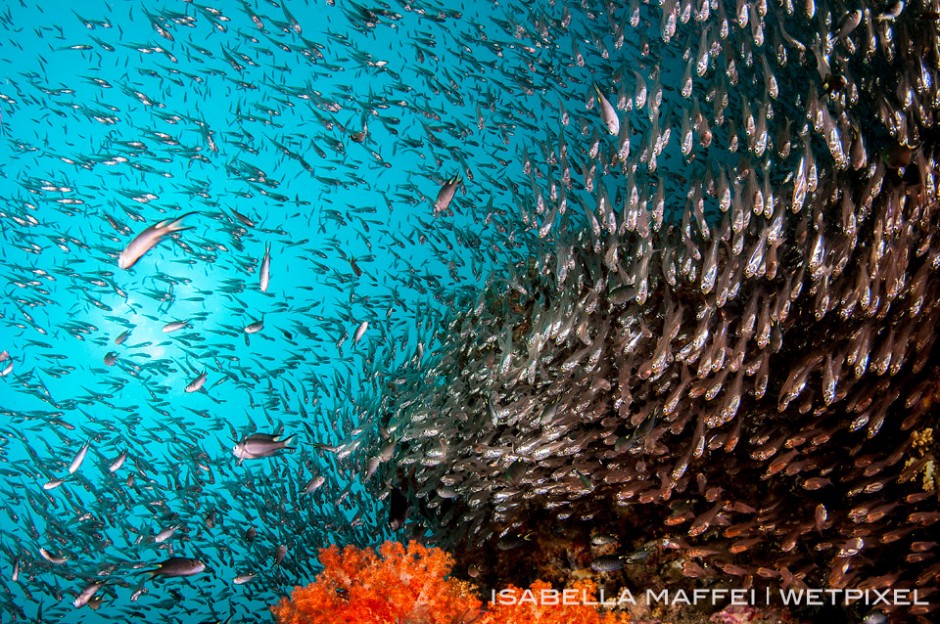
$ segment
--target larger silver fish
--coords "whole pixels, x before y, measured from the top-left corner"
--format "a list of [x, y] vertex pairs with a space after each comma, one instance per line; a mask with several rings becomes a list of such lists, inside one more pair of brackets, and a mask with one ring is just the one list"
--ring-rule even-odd
[[437, 216], [446, 211], [448, 208], [456, 193], [457, 188], [463, 179], [458, 175], [454, 175], [446, 181], [439, 191], [434, 206], [434, 215]]
[[233, 451], [234, 455], [239, 458], [239, 464], [246, 459], [255, 459], [269, 457], [274, 455], [279, 451], [283, 449], [291, 450], [290, 444], [294, 438], [294, 435], [282, 440], [279, 434], [253, 434], [248, 436], [234, 446]]
[[602, 93], [597, 85], [594, 85], [597, 101], [600, 111], [601, 117], [608, 131], [612, 135], [618, 135], [620, 128], [620, 121], [615, 109], [608, 100]]
[[88, 604], [91, 599], [94, 595], [104, 584], [100, 582], [95, 581], [88, 584], [78, 595], [73, 602], [74, 608], [79, 608]]
[[196, 575], [206, 570], [206, 565], [198, 559], [181, 557], [171, 557], [157, 564], [157, 568], [147, 572], [153, 577], [159, 576], [171, 578], [174, 577], [183, 577]]
[[118, 264], [121, 269], [129, 269], [148, 251], [154, 247], [166, 234], [192, 229], [188, 227], [180, 227], [180, 223], [185, 217], [197, 213], [195, 211], [185, 213], [176, 219], [162, 221], [149, 227], [135, 237], [119, 255]]

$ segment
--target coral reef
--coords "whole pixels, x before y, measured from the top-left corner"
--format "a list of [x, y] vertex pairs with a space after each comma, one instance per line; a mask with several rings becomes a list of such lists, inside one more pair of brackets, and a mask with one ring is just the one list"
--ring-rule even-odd
[[481, 603], [467, 583], [454, 578], [446, 578], [452, 567], [453, 559], [442, 550], [426, 547], [413, 541], [406, 546], [396, 542], [387, 542], [380, 546], [377, 554], [371, 550], [347, 546], [341, 551], [335, 545], [320, 551], [319, 559], [324, 568], [315, 582], [305, 587], [295, 587], [290, 599], [284, 598], [272, 610], [280, 624], [392, 623], [411, 624], [455, 624], [472, 621], [478, 613]]
[[567, 603], [562, 595], [557, 598], [558, 605], [551, 600], [538, 601], [543, 591], [552, 590], [551, 584], [543, 581], [535, 581], [525, 590], [512, 586], [503, 591], [505, 603], [494, 602], [478, 621], [479, 624], [625, 624], [633, 620], [628, 614], [609, 611], [603, 611], [592, 605], [598, 598], [596, 585], [590, 580], [575, 582], [571, 588], [572, 600]]
[[605, 594], [595, 578], [579, 578], [574, 574], [567, 576], [561, 584], [537, 579], [525, 589], [511, 585], [500, 590], [492, 589], [483, 604], [477, 595], [481, 590], [469, 583], [450, 576], [453, 558], [442, 549], [426, 547], [412, 540], [407, 546], [388, 541], [375, 551], [348, 546], [341, 550], [335, 546], [320, 550], [320, 561], [325, 568], [309, 586], [295, 588], [290, 598], [284, 598], [272, 610], [279, 624], [639, 624], [762, 624], [796, 622], [787, 611], [778, 608], [729, 606], [724, 609], [654, 605], [643, 599], [624, 599], [619, 593]]
[[454, 560], [441, 549], [426, 547], [412, 540], [407, 546], [394, 542], [385, 542], [376, 552], [347, 545], [341, 552], [335, 545], [320, 551], [320, 561], [324, 568], [314, 583], [294, 590], [290, 599], [284, 598], [272, 610], [279, 624], [365, 624], [455, 624], [474, 622], [481, 624], [623, 624], [631, 621], [628, 615], [600, 611], [592, 604], [597, 598], [596, 585], [590, 580], [573, 583], [571, 604], [560, 599], [559, 604], [542, 604], [539, 597], [544, 590], [552, 590], [549, 583], [537, 581], [526, 591], [511, 586], [501, 593], [502, 600], [484, 612], [471, 584], [454, 578], [447, 578]]

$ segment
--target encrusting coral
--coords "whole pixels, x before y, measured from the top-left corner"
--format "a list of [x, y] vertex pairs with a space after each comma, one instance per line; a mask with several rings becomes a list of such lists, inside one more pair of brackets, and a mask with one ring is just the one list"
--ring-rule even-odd
[[500, 593], [502, 602], [498, 601], [487, 610], [478, 621], [479, 624], [623, 624], [632, 621], [629, 615], [612, 611], [603, 612], [591, 605], [597, 601], [596, 585], [589, 580], [575, 582], [573, 600], [566, 600], [562, 597], [556, 597], [552, 600], [540, 601], [538, 597], [545, 591], [551, 591], [553, 586], [543, 581], [534, 581], [526, 591], [512, 586], [508, 588], [509, 596], [505, 591]]

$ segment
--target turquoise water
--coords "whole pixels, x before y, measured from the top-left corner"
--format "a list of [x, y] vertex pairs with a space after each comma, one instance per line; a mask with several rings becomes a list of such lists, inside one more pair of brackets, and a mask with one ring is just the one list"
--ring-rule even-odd
[[[520, 177], [519, 146], [543, 136], [542, 107], [557, 101], [556, 86], [531, 84], [511, 37], [489, 20], [508, 10], [473, 2], [393, 8], [373, 22], [352, 3], [291, 2], [283, 9], [274, 2], [124, 3], [12, 2], [0, 11], [6, 41], [0, 46], [0, 176], [3, 296], [0, 302], [0, 344], [13, 368], [0, 382], [3, 491], [0, 550], [2, 621], [94, 622], [145, 617], [176, 622], [264, 620], [266, 608], [292, 587], [314, 579], [316, 550], [331, 543], [369, 545], [388, 538], [382, 466], [366, 491], [366, 458], [376, 454], [381, 438], [356, 428], [372, 422], [383, 387], [420, 350], [430, 359], [443, 315], [460, 291], [477, 291], [495, 264], [525, 256], [510, 240]], [[118, 268], [118, 254], [145, 227], [192, 211], [181, 234], [165, 238], [128, 270]], [[238, 465], [233, 442], [253, 433], [293, 435], [293, 450]], [[172, 555], [200, 559], [209, 569], [189, 578], [151, 579], [133, 601], [142, 573]], [[435, 217], [433, 204], [442, 183], [455, 174], [465, 178], [447, 214]], [[94, 580], [102, 583], [98, 612], [71, 603]], [[261, 293], [259, 271], [266, 244], [271, 249], [270, 288]], [[86, 441], [88, 454], [73, 475], [68, 468]], [[108, 466], [125, 450], [127, 462], [112, 474]], [[301, 493], [318, 474], [326, 481], [312, 493]], [[483, 80], [481, 62], [504, 69]], [[272, 565], [279, 545], [288, 546], [282, 564]], [[184, 391], [204, 371], [202, 391]], [[179, 332], [162, 332], [173, 321], [188, 321]], [[264, 329], [249, 335], [243, 328], [261, 319]], [[369, 326], [356, 345], [353, 335], [364, 320]], [[232, 579], [246, 573], [256, 577], [237, 586]]]
[[[0, 301], [0, 351], [6, 351], [0, 388], [3, 491], [0, 550], [3, 619], [94, 623], [119, 617], [181, 622], [256, 621], [279, 596], [314, 579], [317, 549], [333, 543], [368, 545], [423, 532], [420, 524], [393, 535], [387, 525], [387, 497], [394, 470], [382, 463], [370, 476], [370, 462], [385, 445], [383, 390], [395, 383], [420, 383], [451, 312], [477, 300], [494, 268], [527, 262], [542, 209], [527, 171], [570, 137], [595, 138], [604, 130], [593, 107], [592, 81], [630, 76], [639, 48], [627, 44], [616, 60], [602, 59], [603, 37], [594, 34], [593, 12], [571, 24], [569, 7], [463, 2], [381, 5], [233, 2], [206, 3], [11, 2], [0, 13], [6, 39], [0, 49], [0, 173], [3, 297]], [[118, 266], [118, 254], [146, 227], [184, 215], [184, 232], [166, 237], [127, 271]], [[232, 446], [254, 433], [292, 437], [292, 449], [239, 464]], [[208, 569], [189, 578], [151, 579], [146, 573], [171, 556], [199, 559]], [[447, 212], [435, 216], [437, 191], [454, 175], [463, 179]], [[90, 606], [75, 608], [72, 601], [92, 582], [101, 583]], [[270, 247], [270, 287], [262, 293], [259, 273], [266, 246]], [[199, 392], [185, 391], [203, 372], [207, 376]], [[277, 547], [288, 547], [284, 560], [274, 566]], [[248, 335], [244, 328], [260, 320], [264, 329]], [[126, 462], [113, 472], [108, 468], [126, 451]], [[181, 321], [185, 327], [164, 333], [166, 324]], [[85, 460], [69, 471], [86, 442]]]

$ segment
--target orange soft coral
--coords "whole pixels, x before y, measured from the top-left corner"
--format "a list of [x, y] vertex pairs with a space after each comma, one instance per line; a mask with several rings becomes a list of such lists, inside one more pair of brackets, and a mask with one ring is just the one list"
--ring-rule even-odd
[[290, 600], [284, 599], [272, 609], [279, 624], [326, 624], [330, 623], [367, 624], [456, 624], [473, 620], [478, 615], [481, 602], [472, 593], [467, 585], [455, 579], [445, 579], [453, 564], [451, 557], [441, 549], [427, 548], [413, 541], [407, 547], [395, 542], [387, 542], [380, 547], [378, 555], [371, 551], [348, 546], [341, 552], [335, 545], [320, 551], [320, 560], [324, 568], [313, 584], [294, 590]]
[[320, 561], [324, 568], [312, 585], [295, 588], [290, 599], [285, 598], [272, 609], [279, 624], [459, 624], [473, 622], [477, 624], [624, 624], [630, 621], [627, 615], [610, 612], [602, 613], [594, 605], [598, 588], [590, 581], [575, 583], [573, 588], [577, 597], [573, 604], [550, 604], [531, 600], [552, 586], [537, 580], [527, 591], [512, 587], [485, 612], [481, 614], [481, 603], [467, 583], [447, 577], [453, 565], [452, 557], [440, 549], [426, 547], [413, 541], [406, 547], [396, 542], [385, 542], [377, 553], [348, 546], [341, 551], [335, 546], [320, 550]]

